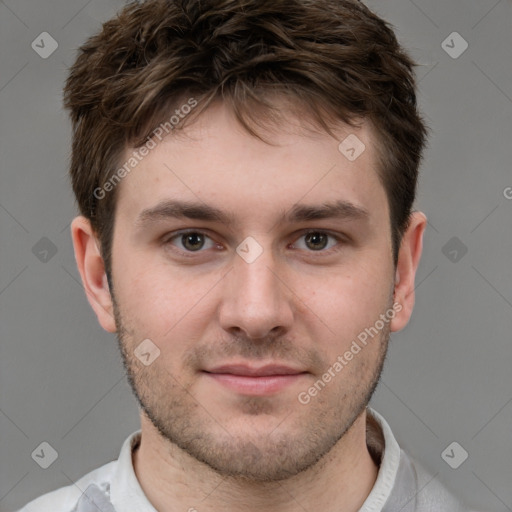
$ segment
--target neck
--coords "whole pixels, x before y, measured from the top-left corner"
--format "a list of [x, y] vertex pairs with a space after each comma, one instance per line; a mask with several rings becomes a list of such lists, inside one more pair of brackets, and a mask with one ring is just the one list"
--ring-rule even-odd
[[174, 512], [178, 510], [209, 512], [259, 511], [263, 508], [269, 512], [294, 512], [298, 509], [311, 510], [354, 512], [359, 510], [373, 487], [377, 477], [378, 469], [368, 451], [366, 443], [366, 409], [331, 451], [312, 467], [288, 479], [269, 483], [249, 482], [222, 476], [209, 467], [195, 459], [162, 437], [145, 416], [141, 417], [142, 430], [141, 443], [133, 455], [134, 470], [141, 487], [148, 499], [159, 512]]

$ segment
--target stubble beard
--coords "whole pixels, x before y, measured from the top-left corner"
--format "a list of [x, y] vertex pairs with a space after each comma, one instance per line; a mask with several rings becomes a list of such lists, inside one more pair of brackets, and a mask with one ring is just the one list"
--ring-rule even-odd
[[[356, 378], [355, 385], [335, 395], [329, 386], [333, 386], [340, 375], [306, 405], [300, 405], [294, 394], [295, 408], [287, 416], [281, 411], [282, 420], [278, 426], [264, 433], [254, 434], [246, 427], [252, 416], [259, 419], [265, 414], [279, 415], [272, 403], [272, 397], [246, 397], [240, 411], [244, 416], [243, 428], [233, 428], [215, 419], [208, 409], [208, 403], [200, 403], [189, 390], [192, 383], [180, 382], [161, 364], [162, 358], [146, 368], [134, 355], [138, 338], [133, 335], [134, 331], [124, 321], [118, 305], [112, 293], [118, 341], [128, 381], [141, 409], [163, 439], [210, 468], [221, 476], [244, 482], [277, 482], [314, 468], [320, 469], [326, 456], [345, 435], [367, 406], [379, 382], [385, 360], [390, 334], [389, 324], [370, 343], [380, 345], [375, 358], [358, 361], [359, 353], [349, 365], [356, 361], [364, 375], [362, 379]], [[340, 374], [347, 371], [348, 365]]]

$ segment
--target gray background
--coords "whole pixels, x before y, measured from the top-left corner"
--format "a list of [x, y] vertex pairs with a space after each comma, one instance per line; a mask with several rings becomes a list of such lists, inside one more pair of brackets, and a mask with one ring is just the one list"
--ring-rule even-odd
[[[367, 4], [395, 26], [399, 38], [419, 63], [420, 104], [433, 133], [422, 171], [417, 207], [429, 216], [423, 257], [418, 271], [416, 309], [409, 326], [393, 336], [386, 369], [372, 404], [389, 421], [401, 445], [471, 505], [489, 511], [512, 510], [512, 384], [511, 365], [512, 297], [511, 245], [512, 188], [512, 28], [510, 0], [367, 0]], [[4, 0], [0, 2], [0, 159], [1, 173], [0, 204], [0, 327], [1, 331], [0, 384], [0, 511], [10, 511], [43, 493], [71, 483], [90, 470], [116, 458], [124, 438], [139, 427], [137, 407], [123, 376], [114, 336], [102, 332], [85, 298], [74, 261], [68, 225], [76, 211], [67, 176], [71, 129], [61, 107], [61, 90], [67, 67], [73, 62], [74, 50], [124, 3], [119, 0]], [[58, 459], [47, 469], [39, 468], [30, 455], [44, 440], [58, 451]], [[467, 460], [454, 470], [440, 457], [444, 449], [455, 440], [470, 454]], [[46, 30], [60, 45], [51, 56], [43, 60], [30, 45]], [[470, 45], [462, 55], [452, 59], [441, 45], [456, 30]], [[58, 252], [41, 253], [52, 246], [42, 237], [47, 237]], [[458, 51], [460, 42], [448, 39], [448, 44]]]

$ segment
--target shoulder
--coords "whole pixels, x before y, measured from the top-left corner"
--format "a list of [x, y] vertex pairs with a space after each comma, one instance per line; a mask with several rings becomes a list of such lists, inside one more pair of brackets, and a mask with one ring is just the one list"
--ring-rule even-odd
[[41, 496], [28, 503], [16, 512], [74, 512], [84, 492], [89, 486], [94, 485], [102, 489], [108, 489], [117, 461], [112, 461], [92, 471], [81, 478], [74, 484], [64, 487], [58, 489]]
[[[369, 501], [368, 507], [361, 510], [368, 511], [395, 512], [399, 510], [403, 512], [477, 512], [469, 508], [440, 481], [438, 473], [432, 474], [420, 463], [401, 448], [395, 438], [389, 425], [383, 417], [373, 409], [368, 408], [367, 425], [367, 443], [374, 453], [381, 456], [381, 462], [377, 481], [372, 493], [375, 501]], [[378, 426], [369, 421], [372, 417], [377, 422]], [[373, 432], [381, 431], [380, 437]]]
[[405, 465], [409, 465], [415, 477], [415, 511], [420, 512], [475, 512], [469, 508], [457, 497], [439, 480], [437, 475], [432, 475], [422, 464], [410, 457], [402, 451], [401, 455], [404, 460]]

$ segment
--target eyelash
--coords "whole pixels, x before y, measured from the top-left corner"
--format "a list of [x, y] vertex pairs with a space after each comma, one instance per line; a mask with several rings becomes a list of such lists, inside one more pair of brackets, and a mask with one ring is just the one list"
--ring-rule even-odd
[[[341, 250], [340, 244], [346, 243], [346, 240], [342, 237], [334, 234], [328, 231], [317, 229], [308, 229], [308, 230], [301, 232], [298, 238], [299, 239], [313, 233], [316, 234], [323, 234], [334, 239], [339, 243], [331, 249], [314, 251], [312, 250], [306, 252], [317, 253], [320, 257], [322, 255], [329, 256]], [[189, 229], [171, 233], [171, 236], [166, 237], [163, 241], [163, 246], [172, 246], [172, 241], [188, 234], [199, 234], [211, 239], [212, 239], [206, 232], [199, 229]], [[197, 251], [185, 251], [178, 249], [175, 250], [185, 257], [193, 258], [202, 253], [206, 252], [205, 248]]]

